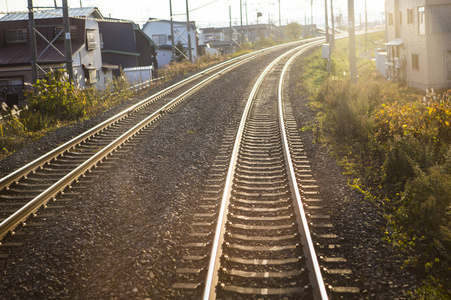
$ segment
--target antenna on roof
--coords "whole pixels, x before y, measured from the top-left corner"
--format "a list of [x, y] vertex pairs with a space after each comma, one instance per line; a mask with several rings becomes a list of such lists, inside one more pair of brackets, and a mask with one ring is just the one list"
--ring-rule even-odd
[[80, 0], [80, 7], [84, 7], [82, 5], [82, 0]]
[[57, 4], [56, 0], [54, 0], [54, 5], [56, 10], [57, 8]]

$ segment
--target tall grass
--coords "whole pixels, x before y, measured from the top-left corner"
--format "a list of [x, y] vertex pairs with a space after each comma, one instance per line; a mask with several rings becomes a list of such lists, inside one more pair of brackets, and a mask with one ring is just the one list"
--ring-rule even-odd
[[[320, 57], [319, 51], [299, 62], [302, 72], [298, 83], [300, 91], [307, 91], [313, 108], [317, 111], [318, 134], [321, 140], [328, 143], [347, 173], [353, 175], [354, 179], [350, 184], [351, 188], [364, 193], [365, 197], [379, 206], [388, 221], [382, 234], [384, 240], [411, 256], [405, 264], [415, 267], [423, 274], [425, 279], [423, 288], [417, 291], [417, 297], [433, 298], [450, 297], [451, 257], [451, 91], [438, 94], [433, 91], [409, 93], [413, 91], [384, 80], [375, 71], [374, 63], [359, 56], [357, 64], [359, 76], [358, 84], [351, 84], [348, 79], [347, 40], [337, 42], [337, 46], [332, 58], [332, 74], [328, 78], [324, 62]], [[370, 35], [369, 41], [376, 47], [375, 41], [383, 40], [383, 33]], [[364, 37], [358, 37], [358, 44], [363, 44]], [[362, 48], [360, 53], [367, 50]]]

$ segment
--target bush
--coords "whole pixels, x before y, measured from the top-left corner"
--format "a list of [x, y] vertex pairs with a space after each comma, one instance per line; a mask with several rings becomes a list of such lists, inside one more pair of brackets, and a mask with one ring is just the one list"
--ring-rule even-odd
[[436, 156], [431, 145], [423, 143], [414, 137], [406, 137], [396, 136], [386, 147], [386, 158], [383, 167], [383, 182], [385, 189], [389, 196], [393, 197], [403, 189], [408, 180], [420, 175], [425, 170], [434, 165]]
[[43, 79], [38, 79], [37, 81], [33, 86], [33, 90], [27, 93], [27, 100], [29, 108], [32, 112], [39, 112], [39, 117], [51, 118], [55, 123], [59, 120], [76, 120], [82, 117], [86, 113], [84, 109], [86, 104], [83, 98], [76, 97], [75, 89], [69, 81], [68, 77], [65, 71], [60, 69], [55, 70], [50, 70]]
[[253, 47], [256, 51], [257, 50], [274, 46], [277, 44], [274, 40], [270, 38], [260, 37], [253, 45]]

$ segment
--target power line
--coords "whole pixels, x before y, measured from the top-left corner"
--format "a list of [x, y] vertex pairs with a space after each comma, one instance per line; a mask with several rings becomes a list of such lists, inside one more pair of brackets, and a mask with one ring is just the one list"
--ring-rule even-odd
[[207, 6], [214, 3], [219, 1], [220, 0], [215, 0], [213, 1], [212, 1], [196, 8], [190, 10], [190, 12], [192, 12], [199, 9]]

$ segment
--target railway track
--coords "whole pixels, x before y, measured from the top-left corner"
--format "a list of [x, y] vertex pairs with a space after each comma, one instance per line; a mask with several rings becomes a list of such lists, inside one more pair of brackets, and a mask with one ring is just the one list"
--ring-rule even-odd
[[327, 299], [327, 294], [319, 265], [310, 235], [307, 218], [304, 212], [298, 180], [303, 170], [295, 170], [293, 161], [305, 161], [304, 153], [291, 151], [293, 145], [297, 144], [298, 140], [291, 140], [287, 133], [288, 129], [282, 99], [283, 78], [292, 55], [316, 45], [312, 43], [289, 51], [272, 62], [265, 70], [257, 81], [249, 97], [240, 125], [233, 137], [228, 137], [228, 143], [215, 166], [221, 167], [205, 194], [203, 212], [196, 214], [192, 232], [193, 242], [188, 245], [182, 266], [178, 271], [180, 278], [172, 287], [185, 293], [193, 290], [193, 296], [198, 297], [201, 289], [203, 299], [228, 299], [262, 297], [281, 299], [287, 298], [308, 299]]
[[318, 194], [318, 188], [302, 143], [290, 104], [283, 90], [289, 67], [296, 56], [316, 45], [312, 43], [289, 51], [272, 62], [263, 72], [251, 91], [238, 128], [227, 132], [213, 168], [200, 205], [191, 227], [191, 242], [185, 245], [185, 253], [177, 269], [178, 277], [172, 288], [182, 296], [207, 299], [301, 299], [355, 298], [360, 289], [353, 287], [349, 275], [353, 272], [346, 268], [346, 262], [336, 250], [340, 247], [337, 236], [333, 234], [329, 216]]
[[191, 95], [217, 78], [222, 74], [253, 59], [282, 47], [278, 46], [264, 51], [260, 51], [221, 63], [188, 78], [153, 95], [136, 104], [102, 123], [5, 177], [0, 180], [0, 240], [9, 233], [15, 234], [14, 229], [20, 225], [25, 225], [28, 217], [35, 214], [38, 209], [49, 201], [62, 193], [81, 177], [89, 176], [90, 172], [100, 164], [108, 159], [136, 135]]

